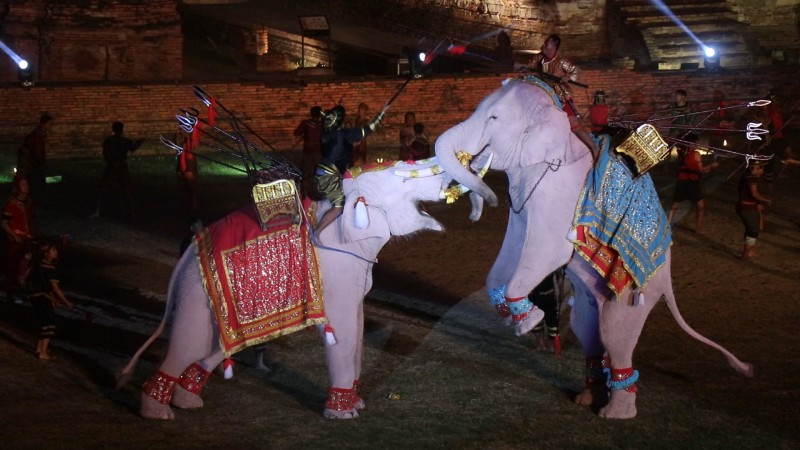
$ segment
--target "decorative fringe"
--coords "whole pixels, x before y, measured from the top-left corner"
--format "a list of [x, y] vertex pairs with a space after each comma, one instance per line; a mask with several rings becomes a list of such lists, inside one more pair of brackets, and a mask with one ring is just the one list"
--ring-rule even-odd
[[556, 335], [554, 339], [553, 344], [554, 352], [554, 356], [558, 358], [559, 357], [561, 356], [561, 342], [560, 335]]
[[355, 207], [354, 226], [358, 229], [366, 229], [369, 225], [369, 221], [368, 212], [366, 206], [366, 202], [364, 197], [360, 196], [357, 200]]
[[324, 328], [325, 337], [326, 345], [331, 346], [336, 344], [337, 342], [334, 333], [335, 332], [333, 327], [332, 327], [328, 324], [326, 324]]
[[226, 358], [223, 363], [224, 371], [224, 379], [232, 379], [234, 374], [233, 375], [233, 371], [234, 361], [230, 358]]
[[638, 296], [636, 291], [634, 291], [633, 296], [633, 305], [636, 306], [644, 306], [645, 302], [645, 297], [644, 293], [640, 290], [638, 290]]

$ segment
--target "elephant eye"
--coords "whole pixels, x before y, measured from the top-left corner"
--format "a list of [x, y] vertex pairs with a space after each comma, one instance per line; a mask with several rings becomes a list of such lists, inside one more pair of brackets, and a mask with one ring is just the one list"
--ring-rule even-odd
[[492, 119], [493, 119], [493, 120], [498, 118], [497, 116], [493, 115], [488, 118]]

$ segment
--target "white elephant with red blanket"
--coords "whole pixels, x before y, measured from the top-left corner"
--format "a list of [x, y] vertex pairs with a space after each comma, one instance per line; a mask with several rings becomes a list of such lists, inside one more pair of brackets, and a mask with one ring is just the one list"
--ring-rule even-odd
[[[419, 202], [436, 201], [461, 194], [457, 187], [447, 189], [451, 179], [441, 172], [435, 158], [413, 162], [392, 162], [346, 174], [344, 181], [346, 200], [341, 217], [317, 236], [316, 259], [300, 252], [295, 255], [287, 242], [296, 241], [305, 247], [309, 237], [304, 224], [288, 228], [301, 231], [294, 240], [279, 241], [280, 248], [252, 247], [255, 251], [240, 254], [239, 258], [253, 264], [270, 254], [284, 265], [305, 265], [312, 279], [304, 279], [309, 292], [322, 286], [327, 335], [334, 338], [326, 347], [330, 386], [324, 412], [325, 417], [345, 419], [357, 417], [364, 403], [358, 391], [361, 372], [363, 325], [363, 299], [372, 286], [372, 269], [379, 251], [392, 236], [404, 236], [423, 230], [443, 231], [442, 225], [417, 207]], [[145, 384], [141, 399], [140, 414], [146, 418], [173, 419], [172, 405], [182, 409], [202, 407], [200, 393], [212, 370], [225, 356], [249, 344], [232, 333], [231, 316], [238, 314], [245, 326], [250, 322], [245, 311], [256, 312], [259, 300], [248, 299], [234, 307], [213, 308], [215, 292], [230, 290], [247, 291], [247, 276], [230, 272], [227, 287], [221, 285], [221, 266], [226, 266], [242, 248], [257, 242], [259, 238], [239, 237], [230, 230], [249, 221], [249, 226], [256, 226], [254, 208], [250, 206], [209, 227], [223, 231], [231, 241], [227, 247], [239, 249], [225, 254], [228, 259], [212, 260], [206, 266], [197, 262], [205, 256], [207, 235], [199, 234], [174, 269], [169, 285], [166, 317], [173, 315], [169, 349], [158, 370]], [[311, 296], [297, 303], [307, 306], [304, 317], [298, 321], [293, 306], [277, 308], [281, 320], [289, 324], [285, 332], [322, 321]], [[164, 328], [163, 320], [157, 331], [139, 350], [122, 372], [123, 377], [131, 374], [140, 355]], [[356, 203], [366, 207], [366, 221], [356, 220]], [[331, 205], [326, 201], [316, 203], [318, 218]], [[266, 271], [275, 270], [275, 264], [268, 262], [259, 267]], [[317, 263], [321, 283], [313, 278], [317, 276], [313, 266]], [[261, 330], [253, 325], [247, 333], [256, 333]], [[259, 299], [259, 292], [251, 292], [251, 298]], [[274, 322], [258, 325], [272, 328]], [[223, 349], [229, 337], [231, 347]], [[210, 269], [215, 263], [219, 266], [216, 271]]]

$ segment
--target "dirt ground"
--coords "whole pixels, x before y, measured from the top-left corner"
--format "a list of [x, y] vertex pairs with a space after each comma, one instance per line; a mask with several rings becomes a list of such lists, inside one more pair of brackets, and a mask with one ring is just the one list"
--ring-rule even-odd
[[[152, 373], [167, 344], [162, 338], [146, 353], [131, 382], [119, 391], [112, 388], [114, 373], [155, 328], [163, 309], [163, 294], [189, 214], [173, 177], [171, 158], [131, 161], [142, 218], [130, 221], [124, 204], [109, 204], [105, 217], [89, 220], [100, 170], [98, 161], [62, 161], [51, 164], [63, 181], [49, 186], [48, 200], [37, 216], [47, 234], [70, 234], [73, 241], [63, 256], [63, 287], [79, 304], [77, 312], [60, 311], [60, 333], [54, 345], [55, 361], [43, 362], [33, 358], [34, 321], [29, 307], [0, 301], [0, 436], [3, 448], [458, 448], [723, 448], [798, 448], [800, 436], [793, 413], [800, 405], [799, 360], [800, 280], [800, 170], [792, 168], [766, 189], [773, 202], [759, 246], [759, 259], [741, 261], [742, 226], [733, 211], [739, 161], [728, 160], [706, 180], [707, 208], [704, 233], [693, 233], [692, 211], [673, 228], [673, 281], [681, 312], [691, 326], [755, 365], [756, 378], [746, 380], [733, 372], [718, 353], [681, 332], [663, 305], [653, 311], [640, 340], [634, 362], [641, 373], [638, 417], [630, 421], [606, 421], [570, 402], [582, 383], [582, 358], [574, 336], [565, 328], [563, 358], [535, 350], [532, 337], [517, 338], [501, 327], [488, 308], [481, 287], [504, 235], [508, 204], [488, 210], [478, 223], [468, 221], [468, 202], [424, 206], [448, 229], [443, 233], [424, 233], [394, 240], [385, 247], [374, 270], [375, 286], [366, 303], [365, 365], [363, 378], [368, 409], [354, 422], [330, 422], [320, 416], [326, 385], [324, 350], [313, 332], [301, 332], [269, 343], [267, 357], [272, 373], [256, 371], [249, 349], [236, 355], [236, 376], [227, 382], [216, 376], [205, 390], [205, 409], [177, 412], [175, 422], [146, 422], [137, 416], [139, 386]], [[202, 218], [210, 222], [248, 200], [245, 181], [240, 178], [207, 172], [201, 180]], [[672, 194], [673, 174], [656, 168], [654, 179], [666, 207]], [[488, 181], [500, 193], [505, 185], [503, 174], [490, 174]]]

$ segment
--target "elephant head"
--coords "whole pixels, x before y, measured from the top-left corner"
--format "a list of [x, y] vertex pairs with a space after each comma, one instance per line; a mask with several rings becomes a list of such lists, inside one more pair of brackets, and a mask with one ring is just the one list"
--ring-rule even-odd
[[[341, 225], [343, 242], [352, 242], [372, 237], [384, 237], [408, 235], [423, 230], [443, 231], [443, 227], [439, 222], [418, 207], [420, 202], [431, 202], [456, 198], [468, 190], [462, 186], [448, 187], [452, 179], [441, 168], [436, 157], [423, 160], [411, 162], [395, 162], [351, 174], [343, 180], [346, 200], [343, 210]], [[360, 202], [365, 206], [368, 220], [363, 226], [356, 226], [356, 206]]]
[[497, 204], [497, 196], [478, 176], [462, 164], [466, 159], [489, 152], [493, 157], [491, 168], [508, 172], [545, 162], [554, 163], [565, 163], [574, 160], [568, 117], [555, 104], [552, 97], [543, 89], [535, 88], [523, 81], [514, 80], [505, 82], [503, 87], [483, 100], [471, 117], [447, 131], [437, 139], [435, 147], [436, 155], [445, 171], [456, 180], [475, 192], [493, 206]]

